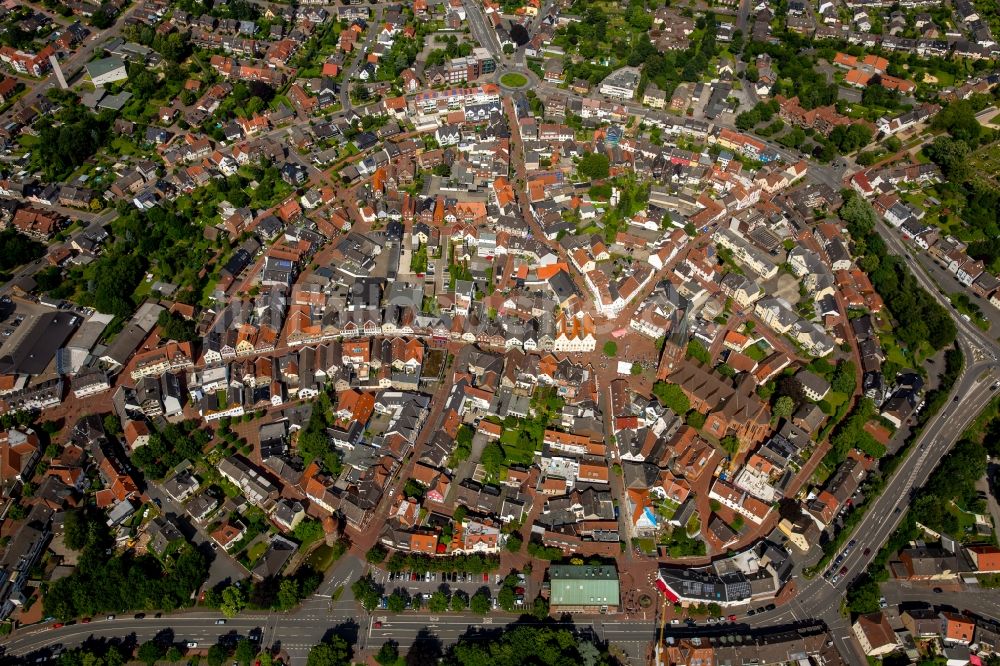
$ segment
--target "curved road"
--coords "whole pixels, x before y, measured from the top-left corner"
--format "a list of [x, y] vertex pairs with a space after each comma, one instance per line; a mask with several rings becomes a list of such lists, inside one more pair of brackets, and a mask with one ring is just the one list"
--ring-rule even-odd
[[[880, 222], [883, 237], [892, 251], [906, 261], [918, 282], [952, 313], [956, 325], [957, 341], [964, 354], [966, 365], [940, 413], [927, 424], [908, 455], [854, 531], [855, 547], [843, 563], [849, 571], [835, 586], [820, 575], [808, 581], [798, 577], [799, 588], [793, 600], [773, 611], [755, 615], [749, 624], [761, 625], [821, 617], [829, 625], [841, 654], [852, 663], [865, 664], [867, 660], [856, 650], [846, 618], [840, 615], [840, 604], [850, 580], [862, 573], [902, 519], [904, 512], [896, 508], [907, 505], [913, 491], [924, 483], [932, 471], [969, 425], [996, 394], [991, 386], [1000, 378], [997, 344], [978, 328], [954, 314], [947, 299], [910, 254], [897, 235]], [[982, 614], [996, 616], [995, 610], [984, 606], [978, 609]]]

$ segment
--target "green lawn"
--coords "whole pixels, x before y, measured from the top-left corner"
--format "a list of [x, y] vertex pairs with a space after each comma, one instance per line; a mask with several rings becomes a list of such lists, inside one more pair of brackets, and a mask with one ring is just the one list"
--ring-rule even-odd
[[533, 463], [535, 452], [533, 448], [530, 448], [519, 442], [519, 430], [505, 430], [500, 437], [500, 442], [503, 448], [508, 462], [529, 465]]
[[266, 550], [268, 545], [265, 539], [254, 544], [247, 549], [247, 556], [251, 563], [260, 558]]
[[527, 85], [528, 79], [522, 74], [514, 72], [508, 72], [501, 77], [500, 82], [505, 86], [517, 88]]
[[758, 344], [753, 344], [745, 350], [744, 354], [757, 362], [763, 361], [767, 357], [767, 352]]
[[656, 510], [658, 515], [665, 520], [671, 520], [679, 507], [679, 504], [669, 499], [665, 499], [656, 505]]
[[335, 556], [336, 552], [333, 547], [326, 544], [322, 544], [315, 549], [308, 557], [307, 562], [311, 567], [317, 571], [324, 572], [332, 565], [335, 560]]
[[835, 409], [846, 401], [850, 397], [845, 394], [835, 391], [830, 391], [824, 400]]

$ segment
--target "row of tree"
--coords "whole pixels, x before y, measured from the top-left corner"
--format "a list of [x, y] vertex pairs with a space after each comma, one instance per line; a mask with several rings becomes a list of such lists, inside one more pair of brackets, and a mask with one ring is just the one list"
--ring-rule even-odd
[[876, 230], [876, 214], [871, 204], [849, 189], [845, 194], [845, 201], [838, 214], [846, 224], [855, 244], [855, 252], [860, 258], [858, 264], [867, 274], [897, 324], [894, 331], [898, 339], [911, 349], [917, 350], [924, 342], [936, 351], [949, 346], [955, 341], [956, 331], [955, 324], [949, 313], [934, 297], [922, 288], [903, 260], [898, 256], [889, 254], [885, 242]]

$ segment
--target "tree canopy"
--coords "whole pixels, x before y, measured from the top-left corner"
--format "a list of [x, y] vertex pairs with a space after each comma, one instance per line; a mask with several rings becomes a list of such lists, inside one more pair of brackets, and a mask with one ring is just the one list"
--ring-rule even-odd
[[538, 666], [603, 666], [612, 663], [607, 654], [590, 641], [574, 634], [566, 629], [558, 629], [545, 626], [519, 626], [504, 632], [499, 637], [484, 640], [480, 637], [463, 638], [451, 648], [445, 656], [444, 663], [450, 666], [522, 666], [529, 663]]
[[109, 558], [105, 552], [109, 542], [103, 538], [88, 545], [81, 556], [79, 564], [72, 574], [52, 582], [43, 598], [44, 612], [48, 615], [62, 619], [108, 612], [125, 612], [134, 610], [157, 609], [171, 610], [190, 604], [190, 595], [199, 588], [208, 575], [209, 563], [206, 557], [192, 546], [185, 544], [163, 563], [152, 555], [135, 556], [127, 553]]
[[875, 230], [875, 213], [870, 204], [854, 193], [849, 192], [839, 212], [854, 240], [857, 254], [864, 258], [858, 264], [867, 269], [869, 278], [897, 323], [895, 333], [904, 344], [914, 349], [925, 342], [937, 351], [953, 343], [956, 335], [955, 324], [948, 311], [937, 302], [932, 295], [922, 288], [905, 263], [899, 256], [889, 254], [884, 241]]
[[332, 636], [326, 641], [313, 647], [310, 651], [307, 660], [307, 666], [347, 666], [350, 662], [350, 647], [344, 639], [338, 636]]
[[668, 382], [659, 381], [654, 384], [652, 391], [653, 395], [666, 407], [672, 410], [679, 415], [686, 414], [690, 409], [690, 401], [679, 385]]
[[593, 180], [597, 180], [607, 178], [610, 173], [610, 162], [608, 156], [602, 153], [589, 153], [581, 157], [576, 169], [581, 176]]
[[39, 258], [45, 254], [45, 246], [41, 243], [21, 234], [13, 227], [9, 227], [0, 232], [0, 247], [4, 248], [0, 255], [0, 271], [8, 271], [16, 267]]

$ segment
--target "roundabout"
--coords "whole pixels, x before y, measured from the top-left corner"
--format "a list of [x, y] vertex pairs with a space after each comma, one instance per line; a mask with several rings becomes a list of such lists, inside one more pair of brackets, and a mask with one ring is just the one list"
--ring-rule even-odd
[[526, 87], [529, 83], [528, 77], [518, 72], [511, 71], [500, 76], [499, 83], [506, 88], [513, 89], [520, 89]]

